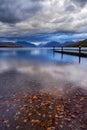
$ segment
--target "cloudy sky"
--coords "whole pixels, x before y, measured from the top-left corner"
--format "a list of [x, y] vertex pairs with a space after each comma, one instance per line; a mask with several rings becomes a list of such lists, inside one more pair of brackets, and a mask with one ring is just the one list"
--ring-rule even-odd
[[87, 0], [0, 0], [0, 37], [28, 37], [34, 41], [38, 42], [42, 39], [43, 42], [51, 40], [67, 40], [65, 41], [72, 39], [76, 40], [79, 39], [83, 39], [87, 38]]

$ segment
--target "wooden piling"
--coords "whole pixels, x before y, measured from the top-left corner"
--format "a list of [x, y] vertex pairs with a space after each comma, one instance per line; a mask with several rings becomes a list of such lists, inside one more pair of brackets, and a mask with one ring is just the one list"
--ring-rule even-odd
[[53, 46], [53, 51], [55, 51], [55, 46]]
[[63, 47], [61, 47], [61, 52], [63, 52]]
[[81, 46], [79, 46], [79, 57], [81, 54]]

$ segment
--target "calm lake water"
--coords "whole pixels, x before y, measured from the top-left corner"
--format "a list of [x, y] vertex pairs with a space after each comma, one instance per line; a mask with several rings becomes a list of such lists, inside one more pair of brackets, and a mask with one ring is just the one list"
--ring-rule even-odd
[[[34, 92], [38, 91], [42, 89], [51, 90], [51, 92], [54, 88], [56, 86], [61, 89], [69, 83], [74, 84], [78, 86], [86, 87], [87, 81], [87, 75], [86, 77], [87, 69], [87, 59], [85, 58], [83, 58], [79, 59], [79, 57], [67, 55], [63, 55], [58, 53], [54, 53], [52, 49], [1, 49], [0, 52], [0, 98], [7, 96], [12, 93], [18, 93], [18, 94], [23, 92], [30, 91]], [[30, 86], [31, 82], [36, 84], [36, 87], [32, 87]]]
[[52, 49], [39, 49], [35, 48], [37, 49], [1, 49], [0, 52], [0, 130], [84, 130], [82, 129], [87, 130], [87, 90], [87, 59], [85, 58], [81, 58], [74, 56], [64, 55], [56, 53], [54, 53]]

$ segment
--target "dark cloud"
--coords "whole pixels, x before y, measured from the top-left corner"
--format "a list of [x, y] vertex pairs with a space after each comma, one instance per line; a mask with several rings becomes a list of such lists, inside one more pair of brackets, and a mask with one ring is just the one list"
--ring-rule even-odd
[[47, 0], [0, 0], [0, 36], [26, 36], [26, 35], [28, 36], [32, 34], [43, 33], [63, 32], [78, 32], [76, 33], [83, 32], [87, 32], [86, 30], [87, 26], [87, 4], [86, 6], [87, 0]]
[[6, 23], [12, 23], [21, 22], [19, 21], [24, 20], [30, 17], [31, 17], [37, 13], [41, 8], [40, 0], [36, 1], [38, 0], [2, 0], [4, 1], [0, 0], [0, 21]]
[[65, 11], [68, 12], [76, 11], [74, 10], [76, 9], [74, 5], [68, 5], [70, 6], [66, 7]]
[[82, 7], [86, 5], [87, 4], [87, 0], [72, 0], [73, 2]]

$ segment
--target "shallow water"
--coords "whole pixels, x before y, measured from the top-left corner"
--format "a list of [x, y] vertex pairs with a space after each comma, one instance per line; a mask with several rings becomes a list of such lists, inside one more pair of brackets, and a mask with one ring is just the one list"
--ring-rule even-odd
[[[54, 100], [53, 105], [57, 97], [58, 98], [63, 97], [70, 91], [71, 91], [76, 88], [79, 88], [86, 91], [87, 89], [87, 75], [86, 77], [87, 71], [87, 59], [83, 58], [79, 59], [79, 57], [74, 56], [64, 55], [56, 53], [54, 53], [52, 49], [28, 49], [24, 48], [26, 49], [1, 49], [0, 52], [0, 110], [1, 112], [0, 117], [5, 119], [1, 120], [0, 119], [1, 124], [1, 128], [0, 130], [15, 130], [16, 128], [20, 130], [24, 130], [25, 126], [23, 124], [23, 128], [18, 127], [20, 126], [20, 125], [16, 123], [10, 121], [12, 117], [16, 116], [18, 110], [19, 106], [24, 107], [27, 101], [25, 103], [25, 99], [28, 100], [28, 92], [30, 96], [31, 95], [38, 95], [38, 94], [43, 92], [45, 96], [43, 97], [47, 98], [51, 98], [52, 97], [45, 95], [47, 94], [55, 97]], [[28, 126], [26, 126], [26, 130], [32, 130], [37, 128], [27, 129], [29, 127]], [[21, 119], [19, 118], [18, 120], [22, 120], [22, 117]], [[63, 128], [57, 128], [60, 130]], [[19, 105], [21, 104], [24, 105], [24, 106]], [[42, 129], [38, 127], [37, 129]], [[21, 98], [22, 99], [24, 100], [22, 102]], [[43, 128], [43, 130], [45, 129], [47, 128]], [[9, 108], [10, 109], [10, 113], [9, 110]], [[68, 130], [67, 127], [66, 130]]]

